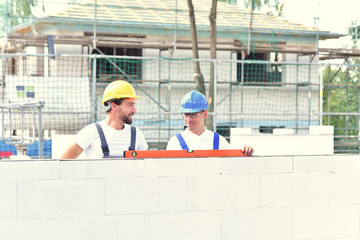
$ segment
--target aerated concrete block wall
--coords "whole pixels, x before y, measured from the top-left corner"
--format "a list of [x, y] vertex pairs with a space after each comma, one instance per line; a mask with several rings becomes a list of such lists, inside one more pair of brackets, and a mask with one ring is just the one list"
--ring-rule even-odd
[[132, 160], [117, 159], [109, 160], [84, 160], [62, 161], [57, 160], [37, 161], [0, 161], [0, 239], [22, 240], [26, 239], [47, 240], [108, 240], [112, 239], [141, 240], [193, 240], [236, 240], [240, 239], [253, 240], [320, 240], [330, 239], [343, 240], [360, 240], [360, 155], [330, 155], [325, 156], [248, 157], [236, 158], [146, 159]]

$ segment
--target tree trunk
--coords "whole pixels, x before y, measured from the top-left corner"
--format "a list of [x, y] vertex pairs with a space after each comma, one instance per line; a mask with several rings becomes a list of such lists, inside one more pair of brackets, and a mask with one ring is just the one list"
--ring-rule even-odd
[[[217, 38], [216, 29], [216, 24], [217, 4], [217, 0], [212, 0], [212, 5], [209, 17], [210, 25], [210, 57], [211, 59], [215, 59], [217, 58], [216, 53], [216, 42]], [[215, 69], [214, 62], [211, 62], [210, 69], [210, 77], [209, 90], [209, 94], [208, 99], [209, 107], [208, 111], [212, 113], [214, 112], [214, 97], [216, 89], [215, 88], [215, 82], [216, 78], [215, 73]], [[207, 129], [212, 130], [214, 130], [213, 122], [214, 120], [214, 116], [210, 114], [207, 118], [206, 121], [206, 125]]]
[[[192, 42], [193, 58], [195, 59], [199, 59], [199, 54], [196, 29], [196, 23], [195, 19], [194, 8], [192, 2], [192, 0], [187, 0], [188, 6], [189, 16], [190, 22], [191, 38]], [[194, 77], [196, 86], [196, 90], [206, 95], [205, 90], [204, 78], [201, 72], [200, 65], [198, 61], [194, 61]]]

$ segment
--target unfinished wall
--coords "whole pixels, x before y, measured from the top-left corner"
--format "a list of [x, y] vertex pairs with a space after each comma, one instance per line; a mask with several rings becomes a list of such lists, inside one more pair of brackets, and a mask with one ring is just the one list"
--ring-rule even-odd
[[231, 147], [234, 149], [241, 149], [246, 145], [252, 146], [255, 150], [255, 154], [258, 156], [281, 156], [304, 155], [329, 155], [334, 154], [334, 126], [323, 126], [309, 126], [308, 134], [294, 134], [294, 129], [278, 128], [273, 129], [273, 134], [265, 134], [253, 133], [251, 128], [231, 128], [230, 141]]
[[74, 240], [111, 239], [144, 240], [192, 239], [221, 240], [244, 239], [265, 240], [320, 239], [355, 240], [360, 238], [360, 163], [358, 155], [332, 155], [326, 156], [253, 157], [249, 158], [213, 158], [171, 159], [67, 161], [52, 160], [46, 161], [0, 161], [0, 203], [2, 207], [0, 218], [0, 239]]

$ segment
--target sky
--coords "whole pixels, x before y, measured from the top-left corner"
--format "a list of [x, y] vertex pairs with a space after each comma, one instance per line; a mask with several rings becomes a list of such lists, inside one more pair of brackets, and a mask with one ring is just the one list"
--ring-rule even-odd
[[[319, 30], [323, 30], [338, 33], [347, 34], [349, 28], [353, 22], [357, 22], [357, 25], [360, 25], [360, 0], [300, 0], [302, 1], [294, 0], [279, 0], [285, 4], [284, 14], [284, 18], [297, 23], [301, 23], [308, 26], [316, 26], [314, 18], [319, 18]], [[344, 37], [339, 40], [332, 40], [320, 41], [320, 47], [342, 48], [346, 45], [351, 46], [352, 43], [349, 37]]]

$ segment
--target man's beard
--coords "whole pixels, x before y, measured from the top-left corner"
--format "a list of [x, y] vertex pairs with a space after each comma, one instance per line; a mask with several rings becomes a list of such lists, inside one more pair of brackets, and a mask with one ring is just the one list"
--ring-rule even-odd
[[129, 115], [123, 118], [123, 122], [130, 125], [133, 123], [133, 120], [131, 116], [132, 116], [134, 115]]

